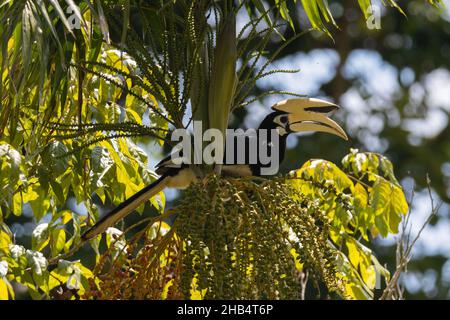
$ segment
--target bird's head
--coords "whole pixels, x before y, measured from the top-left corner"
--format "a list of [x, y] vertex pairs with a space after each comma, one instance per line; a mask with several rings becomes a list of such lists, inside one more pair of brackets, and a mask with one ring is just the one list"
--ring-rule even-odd
[[346, 140], [348, 139], [344, 130], [334, 121], [328, 117], [328, 114], [340, 108], [337, 105], [323, 100], [312, 98], [300, 98], [296, 99], [290, 99], [279, 102], [272, 106], [273, 112], [266, 117], [260, 125], [260, 129], [276, 129], [281, 137], [291, 133], [300, 132], [324, 132], [336, 135]]

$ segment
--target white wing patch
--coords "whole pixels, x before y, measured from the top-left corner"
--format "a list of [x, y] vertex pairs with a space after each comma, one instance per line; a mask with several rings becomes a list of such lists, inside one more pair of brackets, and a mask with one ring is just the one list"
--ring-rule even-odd
[[198, 179], [192, 169], [188, 168], [187, 168], [180, 170], [177, 175], [171, 176], [168, 177], [166, 186], [170, 188], [184, 189], [188, 187], [190, 184], [198, 181]]

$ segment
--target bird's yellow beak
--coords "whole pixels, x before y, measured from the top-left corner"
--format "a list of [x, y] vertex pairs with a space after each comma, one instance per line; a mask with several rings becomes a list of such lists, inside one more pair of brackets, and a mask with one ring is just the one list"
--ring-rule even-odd
[[323, 100], [312, 98], [299, 98], [297, 99], [290, 99], [279, 102], [272, 106], [272, 109], [285, 112], [288, 114], [288, 120], [289, 130], [293, 132], [303, 132], [307, 131], [324, 132], [336, 135], [345, 140], [349, 140], [344, 130], [334, 121], [328, 117], [328, 114], [340, 108], [337, 105]]

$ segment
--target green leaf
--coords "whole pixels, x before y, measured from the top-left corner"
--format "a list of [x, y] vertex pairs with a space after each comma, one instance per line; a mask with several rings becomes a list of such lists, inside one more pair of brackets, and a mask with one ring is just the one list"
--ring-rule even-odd
[[368, 299], [363, 289], [359, 286], [353, 283], [350, 283], [346, 285], [346, 291], [350, 294], [353, 299], [360, 300], [366, 300]]
[[59, 203], [64, 204], [65, 204], [66, 198], [64, 191], [60, 184], [56, 181], [54, 180], [50, 180], [49, 182], [53, 191], [59, 202]]
[[0, 253], [2, 250], [6, 250], [11, 242], [11, 238], [10, 237], [5, 231], [1, 230], [0, 231]]
[[58, 141], [52, 141], [45, 149], [42, 154], [42, 158], [47, 167], [50, 168], [52, 176], [56, 178], [63, 174], [67, 170], [69, 158], [65, 156], [68, 152], [67, 148], [62, 142]]
[[11, 244], [8, 246], [11, 258], [13, 259], [18, 266], [22, 268], [26, 268], [27, 265], [26, 250], [23, 246]]
[[377, 215], [379, 216], [375, 216], [375, 225], [377, 229], [377, 230], [381, 235], [383, 237], [387, 237], [389, 233], [389, 225], [387, 220], [385, 216], [383, 215]]
[[85, 267], [78, 261], [75, 262], [63, 260], [60, 260], [56, 268], [51, 273], [49, 287], [53, 288], [60, 285], [62, 283], [66, 284], [69, 289], [73, 289], [77, 290], [78, 294], [81, 295], [89, 288], [89, 284], [87, 280], [93, 278], [93, 274], [92, 271]]
[[103, 9], [102, 5], [100, 0], [96, 0], [97, 7], [97, 11], [99, 22], [100, 28], [101, 30], [105, 41], [108, 43], [110, 42], [110, 37], [109, 33], [108, 20], [105, 15]]
[[287, 4], [285, 0], [276, 0], [275, 3], [280, 13], [282, 18], [289, 23], [292, 29], [294, 30], [294, 25], [288, 9], [287, 6]]
[[325, 160], [318, 160], [311, 160], [306, 162], [300, 169], [296, 171], [296, 176], [307, 179], [334, 186], [338, 192], [341, 192], [348, 188], [351, 190], [354, 188], [353, 183], [349, 177], [340, 169], [333, 163]]
[[8, 291], [9, 293], [8, 287], [5, 281], [1, 277], [0, 279], [0, 300], [8, 300], [9, 298], [9, 296]]
[[363, 12], [365, 19], [368, 19], [369, 15], [369, 8], [371, 5], [371, 1], [369, 0], [358, 0], [358, 2], [362, 12]]
[[22, 191], [23, 202], [25, 203], [29, 203], [32, 201], [37, 200], [39, 196], [36, 190], [38, 190], [40, 186], [37, 184], [27, 186], [24, 191]]
[[368, 171], [371, 172], [378, 172], [379, 163], [379, 159], [378, 155], [372, 153], [368, 153]]
[[46, 190], [38, 185], [38, 186], [34, 185], [33, 188], [36, 191], [37, 197], [29, 202], [36, 220], [38, 222], [47, 214], [50, 207], [50, 201], [47, 196], [46, 194]]
[[399, 183], [396, 178], [395, 176], [392, 162], [388, 159], [386, 157], [382, 156], [380, 160], [380, 164], [381, 170], [384, 176], [385, 176], [392, 182], [398, 185], [399, 185]]
[[[68, 20], [67, 19], [63, 10], [59, 4], [60, 3], [56, 0], [49, 0], [55, 9], [56, 12], [63, 23], [65, 27], [69, 33], [72, 33], [71, 28], [72, 30], [72, 28]], [[50, 21], [49, 20], [49, 25], [51, 26], [54, 24]]]
[[358, 247], [353, 239], [349, 239], [346, 243], [347, 248], [349, 253], [348, 252], [348, 257], [353, 266], [356, 268], [359, 266], [361, 260], [359, 251]]
[[356, 183], [355, 185], [354, 194], [353, 192], [355, 199], [355, 205], [360, 208], [364, 208], [367, 206], [368, 202], [368, 195], [366, 190], [360, 183]]
[[331, 13], [327, 0], [316, 0], [317, 3], [321, 12], [325, 19], [327, 23], [331, 23], [336, 26], [336, 23]]
[[[12, 192], [16, 186], [19, 180], [21, 171], [20, 169], [22, 161], [22, 158], [19, 152], [10, 145], [0, 141], [0, 184], [4, 189], [7, 185]], [[3, 193], [0, 197], [4, 197]]]
[[387, 236], [389, 232], [396, 233], [398, 232], [398, 226], [401, 220], [401, 216], [406, 214], [408, 210], [408, 206], [402, 189], [398, 186], [380, 177], [374, 184], [370, 197], [371, 207], [375, 216], [375, 224], [383, 237]]
[[22, 212], [22, 198], [21, 193], [15, 193], [13, 197], [12, 207], [12, 211], [15, 216], [20, 216]]
[[58, 219], [61, 219], [59, 225], [65, 225], [72, 220], [72, 214], [70, 210], [62, 210], [53, 215], [50, 223], [54, 225]]
[[332, 17], [327, 4], [322, 0], [316, 0], [312, 1], [308, 0], [302, 0], [302, 4], [306, 14], [313, 28], [320, 30], [330, 36], [330, 34], [327, 28], [323, 22], [321, 15], [322, 14], [327, 22], [329, 21], [334, 23], [334, 19]]
[[[234, 98], [236, 92], [237, 80], [236, 68], [237, 54], [236, 27], [236, 19], [234, 13], [230, 13], [225, 19], [217, 40], [217, 45], [214, 51], [214, 59], [209, 87], [208, 105], [209, 127], [217, 129], [225, 136], [225, 131], [228, 125], [230, 111], [233, 106]], [[205, 130], [210, 128], [202, 128]]]
[[91, 167], [94, 174], [93, 179], [93, 184], [98, 188], [102, 188], [106, 184], [110, 183], [110, 182], [114, 183], [114, 174], [113, 170], [115, 167], [115, 162], [111, 157], [109, 152], [107, 148], [97, 146], [93, 148], [91, 155]]
[[55, 256], [59, 254], [64, 248], [66, 241], [66, 235], [65, 230], [61, 228], [57, 228], [52, 230], [50, 240], [51, 238], [50, 243], [51, 248], [52, 256]]

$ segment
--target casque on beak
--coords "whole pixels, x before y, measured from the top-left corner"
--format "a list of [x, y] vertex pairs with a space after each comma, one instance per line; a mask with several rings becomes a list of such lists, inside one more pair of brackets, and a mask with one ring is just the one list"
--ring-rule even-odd
[[324, 132], [336, 135], [348, 141], [348, 138], [344, 130], [334, 121], [327, 116], [330, 113], [340, 108], [337, 105], [324, 100], [313, 98], [298, 98], [296, 99], [290, 99], [279, 102], [272, 106], [272, 110], [276, 110], [286, 112], [288, 115], [289, 130], [293, 132], [302, 132], [307, 131]]

